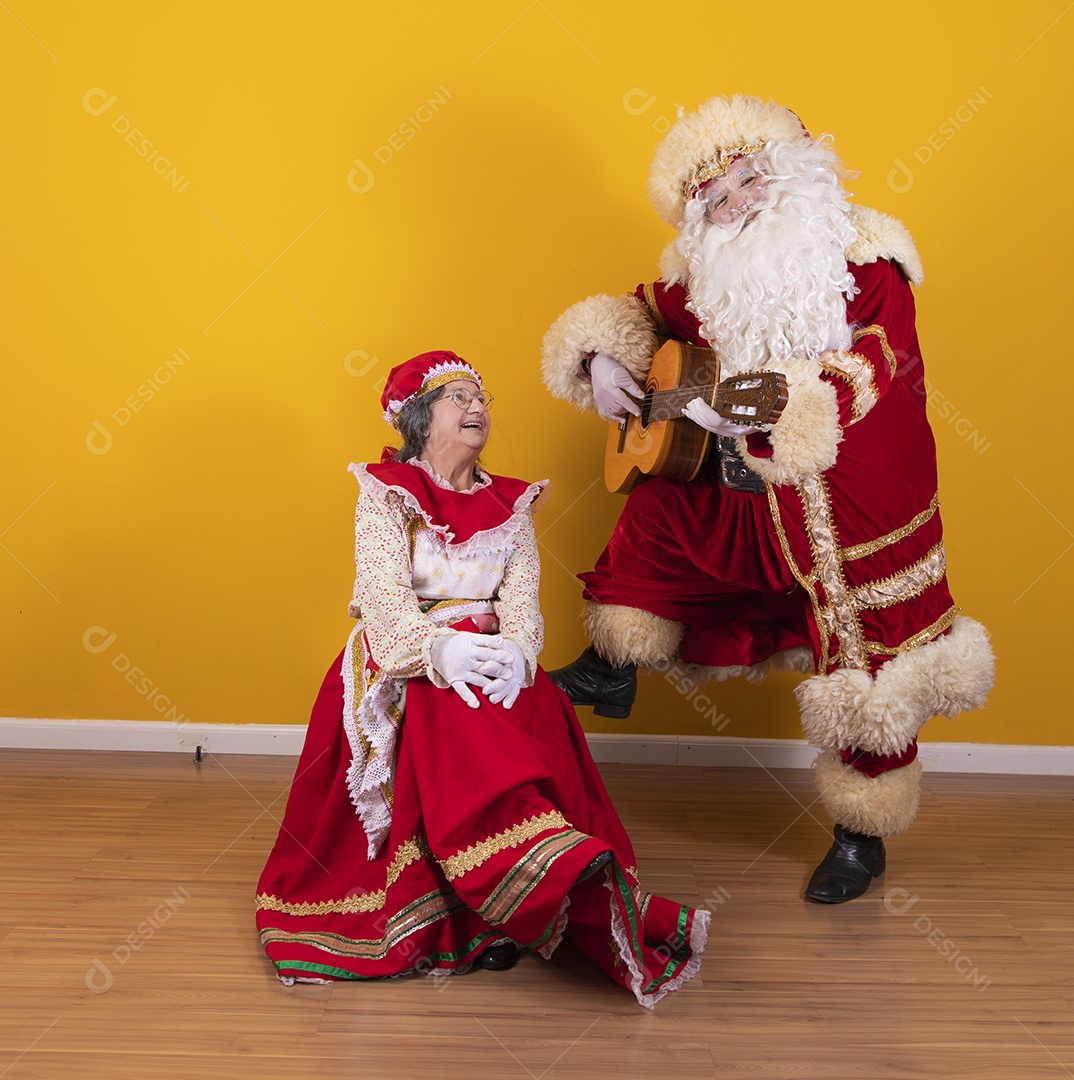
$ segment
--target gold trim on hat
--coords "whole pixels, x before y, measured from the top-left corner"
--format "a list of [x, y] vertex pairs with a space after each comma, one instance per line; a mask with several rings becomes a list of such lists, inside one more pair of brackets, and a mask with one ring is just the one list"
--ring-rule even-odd
[[764, 148], [764, 141], [750, 144], [742, 143], [719, 148], [714, 155], [699, 164], [683, 184], [684, 201], [689, 201], [703, 185], [711, 180], [725, 175], [731, 164], [737, 159], [757, 152]]
[[444, 386], [453, 381], [472, 381], [480, 387], [481, 383], [473, 373], [465, 370], [457, 370], [450, 372], [442, 373], [431, 378], [424, 382], [414, 396], [420, 396]]

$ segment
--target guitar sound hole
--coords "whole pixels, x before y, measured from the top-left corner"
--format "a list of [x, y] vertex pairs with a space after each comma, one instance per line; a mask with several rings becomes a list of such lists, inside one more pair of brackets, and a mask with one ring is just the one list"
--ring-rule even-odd
[[647, 427], [649, 423], [653, 404], [653, 389], [648, 389], [642, 402], [640, 420], [643, 427]]

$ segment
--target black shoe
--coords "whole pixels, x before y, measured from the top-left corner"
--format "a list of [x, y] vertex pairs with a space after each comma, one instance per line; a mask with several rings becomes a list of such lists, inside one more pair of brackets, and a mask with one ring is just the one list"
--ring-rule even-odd
[[886, 856], [882, 838], [849, 831], [837, 823], [834, 829], [835, 842], [813, 874], [805, 892], [806, 898], [823, 903], [842, 903], [859, 897], [867, 891], [872, 879], [885, 872]]
[[506, 970], [514, 966], [518, 958], [519, 952], [518, 946], [512, 942], [505, 942], [486, 948], [480, 955], [478, 962], [481, 968], [492, 971]]
[[576, 885], [591, 877], [607, 865], [612, 859], [612, 851], [605, 851], [600, 854], [589, 863], [578, 876], [575, 883]]
[[625, 720], [629, 715], [636, 696], [637, 686], [636, 664], [617, 666], [600, 656], [593, 646], [589, 646], [575, 661], [565, 667], [548, 672], [550, 679], [565, 692], [573, 704], [593, 708], [596, 715]]

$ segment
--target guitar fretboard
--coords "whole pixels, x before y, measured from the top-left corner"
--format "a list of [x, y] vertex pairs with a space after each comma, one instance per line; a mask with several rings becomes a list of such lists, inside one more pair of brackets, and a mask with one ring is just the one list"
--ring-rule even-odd
[[[691, 386], [683, 386], [665, 390], [651, 390], [647, 392], [642, 404], [642, 422], [646, 424], [654, 422], [679, 419], [683, 407], [699, 396], [707, 402], [713, 401], [713, 394], [719, 390], [718, 383], [705, 385]], [[751, 390], [760, 385], [761, 380], [740, 381], [729, 397], [733, 397], [736, 392]], [[757, 411], [755, 407], [751, 407], [748, 413], [744, 414], [743, 420], [747, 422]]]

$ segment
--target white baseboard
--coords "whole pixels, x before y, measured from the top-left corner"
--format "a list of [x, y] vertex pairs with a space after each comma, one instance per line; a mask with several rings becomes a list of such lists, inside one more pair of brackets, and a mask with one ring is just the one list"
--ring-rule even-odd
[[[612, 735], [590, 734], [587, 738], [595, 760], [601, 762], [695, 766], [778, 768], [810, 768], [818, 751], [803, 740], [787, 739], [749, 739], [719, 736]], [[1074, 746], [986, 744], [945, 742], [921, 742], [919, 746], [919, 756], [927, 770], [938, 772], [1074, 776]]]
[[[119, 752], [136, 751], [194, 753], [199, 745], [203, 753], [298, 756], [306, 733], [305, 725], [167, 723], [156, 721], [121, 721], [0, 718], [0, 748], [73, 749]], [[587, 739], [596, 762], [693, 766], [792, 768], [809, 768], [817, 752], [802, 739], [749, 739], [719, 736], [589, 734]], [[920, 756], [927, 770], [941, 772], [1074, 776], [1074, 747], [1066, 746], [929, 742], [920, 744]]]
[[297, 756], [301, 751], [306, 731], [305, 725], [171, 723], [159, 721], [85, 720], [0, 718], [0, 748], [72, 749], [112, 751], [188, 752], [193, 755], [199, 745], [204, 753], [225, 754], [252, 754]]

